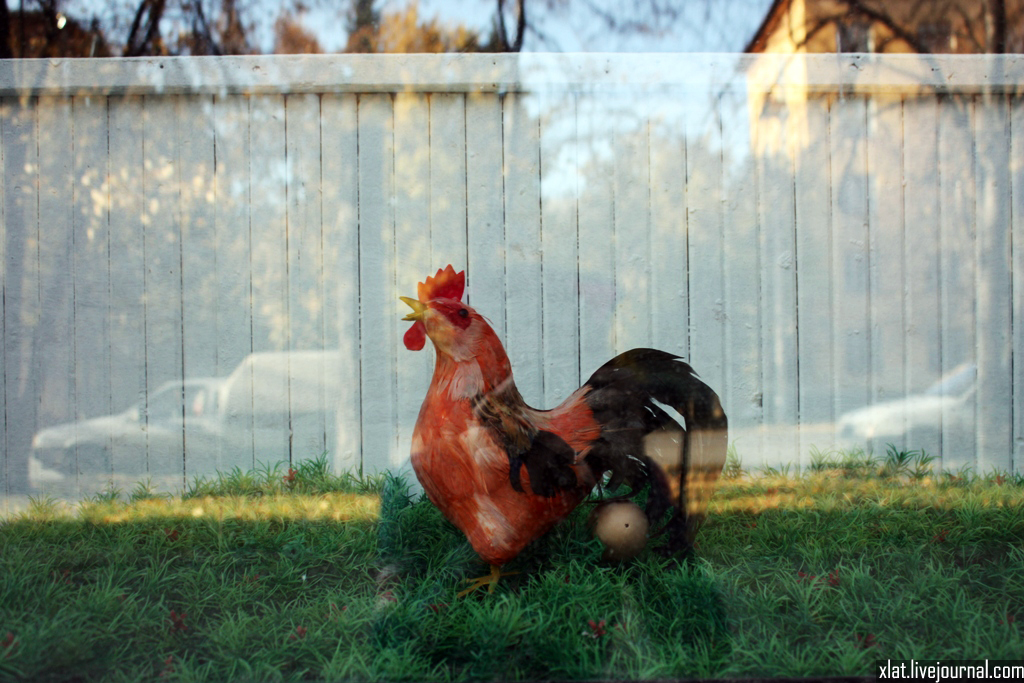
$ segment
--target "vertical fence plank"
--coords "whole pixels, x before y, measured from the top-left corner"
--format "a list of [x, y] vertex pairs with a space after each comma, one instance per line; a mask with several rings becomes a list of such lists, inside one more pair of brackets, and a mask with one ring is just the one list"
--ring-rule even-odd
[[[217, 315], [215, 286], [217, 269], [214, 205], [215, 198], [213, 101], [211, 96], [188, 95], [181, 99], [181, 109], [177, 123], [179, 140], [178, 173], [181, 226], [182, 347], [183, 376], [186, 381], [213, 376], [217, 368]], [[185, 394], [184, 442], [184, 484], [192, 477], [212, 475], [216, 468], [217, 430], [211, 421], [216, 419], [216, 414], [205, 393], [187, 384]]]
[[7, 99], [4, 130], [4, 223], [6, 231], [4, 286], [4, 367], [8, 373], [5, 394], [7, 437], [4, 451], [8, 459], [8, 474], [14, 487], [24, 493], [28, 485], [28, 458], [33, 432], [37, 428], [40, 385], [39, 328], [39, 174], [37, 106], [35, 100]]
[[[416, 93], [400, 93], [395, 96], [394, 109], [395, 242], [396, 286], [399, 295], [417, 298], [417, 284], [447, 264], [443, 247], [434, 258], [431, 251], [434, 245], [431, 207], [433, 196], [431, 170], [434, 151], [431, 145], [431, 105], [425, 95]], [[396, 364], [397, 382], [397, 412], [400, 435], [398, 449], [399, 459], [410, 454], [412, 433], [422, 401], [430, 382], [434, 350], [428, 340], [422, 352], [412, 352], [400, 345]], [[410, 310], [401, 301], [388, 301], [384, 316], [397, 318]], [[398, 333], [403, 336], [412, 323], [398, 322]], [[442, 235], [446, 234], [446, 227], [438, 224], [437, 231]], [[455, 262], [454, 267], [460, 271], [463, 266]]]
[[[905, 390], [904, 321], [904, 265], [903, 184], [903, 101], [899, 96], [881, 97], [869, 102], [869, 119], [867, 133], [869, 254], [870, 327], [871, 383], [869, 401], [875, 403], [902, 399]], [[877, 436], [869, 443], [873, 454], [882, 455], [890, 443], [898, 449], [906, 448], [904, 433]], [[853, 433], [839, 434], [843, 446], [863, 446], [852, 441]], [[905, 415], [900, 415], [899, 422], [905, 423]]]
[[544, 397], [542, 347], [540, 201], [539, 123], [526, 106], [526, 97], [516, 92], [505, 95], [503, 117], [505, 208], [506, 306], [506, 347], [520, 391], [529, 405], [541, 405]]
[[739, 429], [750, 435], [745, 443], [737, 443], [737, 449], [743, 456], [756, 462], [763, 461], [761, 430], [764, 420], [763, 358], [760, 340], [762, 301], [760, 270], [760, 226], [758, 220], [758, 197], [753, 158], [733, 159], [724, 171], [726, 176], [723, 230], [724, 270], [724, 385], [730, 387], [724, 407], [735, 435]]
[[[7, 413], [8, 380], [13, 383], [13, 374], [8, 378], [8, 355], [6, 346], [8, 339], [6, 332], [7, 289], [6, 284], [7, 262], [6, 258], [7, 244], [7, 197], [6, 186], [7, 182], [6, 149], [6, 128], [10, 125], [9, 121], [11, 110], [8, 102], [0, 98], [0, 287], [5, 295], [0, 298], [0, 363], [0, 397], [3, 401], [3, 406], [0, 412], [0, 448], [3, 454], [0, 464], [0, 495], [3, 501], [2, 513], [5, 518], [11, 514], [10, 500], [15, 488], [12, 484], [12, 458], [8, 446]], [[21, 488], [27, 487], [23, 481]]]
[[325, 312], [337, 321], [326, 329], [338, 351], [339, 362], [335, 378], [339, 388], [336, 412], [336, 449], [333, 462], [336, 471], [351, 471], [360, 469], [362, 461], [361, 410], [362, 397], [359, 294], [358, 168], [357, 145], [357, 95], [323, 95], [321, 103], [323, 209], [325, 256], [325, 272], [329, 273], [326, 294]]
[[502, 124], [502, 98], [497, 94], [480, 94], [466, 95], [466, 151], [468, 248], [467, 253], [467, 301], [489, 320], [502, 341], [506, 340], [505, 317], [505, 293], [508, 286], [505, 270], [505, 241]]
[[1012, 325], [1013, 391], [1013, 426], [1012, 471], [1019, 474], [1024, 472], [1024, 320], [1019, 312], [1024, 311], [1024, 98], [1017, 96], [1010, 98], [1011, 115], [1011, 145], [1009, 170], [1011, 175], [1011, 241], [1013, 245], [1011, 269], [1013, 278], [1011, 300], [1013, 314], [1011, 318]]
[[[215, 272], [216, 344], [213, 375], [226, 376], [253, 350], [251, 294], [252, 281], [249, 204], [250, 200], [249, 97], [241, 95], [215, 96], [213, 107], [215, 157], [214, 192], [215, 251], [218, 257]], [[244, 463], [223, 463], [229, 467]], [[253, 465], [249, 457], [248, 466]]]
[[8, 379], [5, 386], [5, 399], [7, 431], [5, 449], [8, 460], [8, 475], [13, 489], [26, 493], [28, 484], [28, 456], [33, 431], [37, 425], [37, 408], [40, 389], [39, 359], [39, 259], [38, 186], [37, 108], [34, 100], [7, 99], [5, 103], [4, 148], [4, 211], [6, 240], [5, 255], [5, 277], [4, 340], [5, 368]]
[[615, 355], [614, 323], [615, 293], [614, 282], [613, 181], [606, 169], [613, 159], [606, 132], [608, 107], [592, 95], [580, 95], [577, 100], [578, 162], [580, 169], [579, 211], [578, 222], [585, 234], [579, 241], [580, 296], [579, 307], [580, 362], [581, 376], [586, 378]]
[[688, 329], [688, 273], [685, 189], [686, 168], [685, 137], [679, 130], [674, 96], [661, 101], [652, 113], [649, 144], [650, 168], [651, 291], [655, 298], [652, 305], [651, 340], [654, 347], [689, 359]]
[[868, 214], [868, 187], [866, 145], [866, 105], [863, 97], [840, 97], [831, 108], [829, 139], [830, 174], [832, 179], [831, 206], [832, 222], [831, 269], [833, 277], [833, 303], [831, 318], [833, 340], [832, 357], [832, 399], [834, 420], [851, 409], [863, 407], [868, 402], [870, 389], [869, 265]]
[[832, 338], [831, 323], [832, 298], [831, 241], [832, 222], [830, 196], [828, 102], [825, 98], [817, 97], [806, 100], [806, 107], [797, 123], [798, 133], [795, 186], [797, 269], [797, 290], [799, 369], [800, 466], [808, 465], [811, 448], [822, 448], [832, 437], [833, 408], [831, 398], [830, 383], [835, 371], [832, 361]]
[[385, 95], [364, 95], [359, 100], [359, 222], [360, 240], [359, 257], [361, 320], [363, 466], [364, 472], [380, 472], [400, 463], [396, 430], [395, 362], [400, 342], [397, 332], [398, 317], [392, 314], [395, 309], [394, 240], [395, 236], [394, 181], [394, 127], [392, 99]]
[[[73, 351], [74, 404], [78, 413], [66, 416], [74, 419], [86, 415], [108, 415], [116, 413], [113, 398], [111, 340], [108, 324], [111, 317], [108, 185], [107, 98], [93, 96], [72, 98], [73, 126], [73, 163], [72, 176], [74, 264], [70, 272], [74, 275], [73, 328], [69, 346]], [[79, 452], [80, 466], [88, 478], [82, 481], [82, 494], [93, 494], [102, 486], [101, 479], [111, 482], [113, 475], [112, 465], [113, 425], [107, 424], [100, 428], [105, 434], [97, 436], [85, 453]]]
[[612, 139], [613, 207], [613, 240], [615, 259], [615, 328], [616, 352], [620, 353], [633, 348], [651, 346], [651, 325], [650, 312], [657, 295], [650, 290], [650, 153], [649, 126], [645, 111], [639, 106], [634, 119], [627, 123], [619, 121]]
[[[284, 97], [276, 95], [251, 97], [249, 116], [251, 225], [252, 311], [254, 332], [253, 351], [283, 350], [288, 348], [291, 332], [287, 311], [287, 222], [286, 117]], [[288, 395], [288, 377], [265, 367], [255, 367], [251, 378], [253, 423], [252, 436], [255, 465], [292, 461], [292, 444], [287, 402], [280, 399]]]
[[[252, 251], [249, 207], [251, 202], [249, 104], [249, 98], [241, 95], [215, 97], [213, 113], [216, 157], [214, 215], [215, 251], [217, 258], [215, 274], [216, 340], [214, 375], [227, 376], [247, 356], [253, 352]], [[254, 467], [251, 398], [243, 402], [251, 409], [241, 413], [238, 401], [222, 407], [227, 432], [234, 435], [230, 440], [220, 440], [216, 450], [216, 467], [223, 472], [237, 468], [244, 470]]]
[[441, 268], [451, 263], [459, 271], [465, 267], [467, 254], [466, 185], [466, 109], [464, 96], [453, 93], [432, 93], [429, 98], [429, 186], [431, 247], [433, 259], [432, 268]]
[[144, 422], [147, 436], [148, 470], [160, 490], [168, 490], [183, 477], [184, 419], [184, 399], [181, 388], [170, 386], [183, 380], [182, 302], [180, 184], [178, 124], [181, 96], [163, 97], [147, 95], [145, 99], [144, 130], [145, 180], [145, 280], [146, 359], [147, 391], [144, 414]]
[[1009, 108], [1006, 98], [980, 94], [975, 100], [975, 167], [977, 195], [977, 343], [977, 454], [975, 471], [1008, 471], [1011, 465], [1012, 433], [1012, 393], [1011, 332], [1012, 308], [1010, 210]]
[[[289, 351], [304, 350], [322, 351], [325, 347], [324, 330], [325, 281], [321, 205], [321, 151], [320, 98], [315, 94], [293, 94], [286, 97], [287, 220], [288, 266], [288, 319], [292, 332], [287, 347]], [[334, 440], [327, 416], [335, 388], [334, 382], [326, 380], [327, 358], [323, 353], [289, 355], [289, 412], [293, 434], [293, 460], [320, 457]]]
[[[288, 308], [292, 329], [288, 349], [293, 350], [323, 349], [322, 301], [323, 297], [323, 258], [321, 229], [320, 174], [320, 100], [316, 94], [291, 94], [286, 97], [286, 173], [288, 265]], [[322, 401], [322, 386], [318, 393]]]
[[[918, 393], [936, 380], [941, 362], [942, 330], [949, 327], [940, 323], [940, 307], [942, 303], [939, 253], [941, 236], [936, 219], [936, 209], [939, 205], [939, 172], [944, 183], [948, 173], [958, 170], [941, 166], [943, 160], [936, 156], [934, 106], [929, 102], [912, 103], [908, 101], [905, 108], [906, 132], [904, 152], [906, 237], [906, 262], [905, 270], [907, 281], [906, 310], [907, 333], [905, 337], [907, 365], [907, 394]], [[907, 448], [922, 449], [931, 454], [940, 454], [940, 435], [935, 427], [917, 426], [907, 415]]]
[[[430, 180], [431, 166], [430, 125], [430, 106], [426, 96], [418, 93], [398, 93], [394, 100], [394, 136], [395, 216], [396, 284], [402, 296], [417, 297], [416, 285], [445, 265], [432, 256], [431, 196]], [[404, 314], [406, 305], [396, 301], [393, 307], [396, 312]]]
[[[975, 191], [971, 99], [952, 96], [930, 101], [907, 103], [907, 248], [909, 289], [907, 346], [908, 391], [919, 391], [965, 364], [976, 365], [975, 344]], [[926, 430], [911, 431], [908, 447], [942, 457], [935, 464], [949, 470], [976, 464], [976, 394], [972, 390], [963, 400], [942, 408], [940, 432], [930, 434]], [[919, 176], [924, 176], [926, 184], [918, 190]]]
[[724, 343], [725, 293], [724, 288], [723, 200], [724, 196], [721, 128], [705, 107], [695, 107], [686, 121], [686, 196], [689, 264], [688, 277], [691, 364], [704, 381], [715, 388], [726, 404], [731, 400], [731, 389], [725, 384]]
[[136, 481], [146, 472], [148, 463], [143, 424], [147, 381], [145, 232], [146, 218], [144, 135], [144, 103], [140, 96], [110, 98], [108, 117], [109, 172], [110, 298], [111, 305], [110, 354], [117, 362], [111, 364], [111, 385], [117, 410], [130, 410], [127, 421], [132, 426], [114, 436], [111, 445], [111, 469], [124, 485]]
[[760, 330], [763, 362], [763, 405], [766, 425], [763, 433], [762, 462], [744, 460], [744, 465], [788, 463], [799, 451], [798, 430], [798, 351], [797, 338], [795, 214], [794, 196], [796, 127], [793, 114], [773, 99], [768, 99], [757, 116], [752, 133], [751, 145], [755, 155], [761, 251], [761, 326]]
[[575, 96], [570, 93], [545, 96], [538, 99], [540, 107], [541, 231], [543, 262], [541, 295], [544, 389], [543, 408], [554, 408], [580, 386], [579, 352], [578, 273], [576, 119]]
[[[72, 167], [73, 131], [71, 99], [57, 97], [42, 97], [37, 101], [39, 170], [38, 216], [38, 309], [35, 313], [38, 338], [40, 383], [38, 396], [39, 408], [37, 428], [97, 414], [90, 400], [79, 405], [76, 383], [76, 342], [82, 342], [82, 354], [89, 354], [91, 345], [84, 335], [89, 328], [88, 293], [82, 292], [82, 301], [77, 301], [76, 238], [85, 239], [84, 230], [76, 234], [70, 198], [73, 194]], [[92, 449], [75, 441], [66, 454], [69, 461], [63, 472], [67, 477], [68, 491], [75, 495], [82, 493], [80, 475], [86, 462], [97, 458]], [[87, 278], [86, 265], [82, 264], [82, 275]]]

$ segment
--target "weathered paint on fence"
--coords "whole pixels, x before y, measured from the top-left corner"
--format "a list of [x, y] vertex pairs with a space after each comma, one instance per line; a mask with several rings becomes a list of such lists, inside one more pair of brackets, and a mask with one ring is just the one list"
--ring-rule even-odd
[[[942, 466], [1020, 471], [1024, 464], [1024, 248], [1024, 106], [1019, 96], [1024, 60], [985, 58], [800, 57], [762, 61], [732, 56], [660, 56], [654, 65], [629, 56], [530, 56], [259, 58], [0, 63], [3, 249], [3, 488], [22, 492], [34, 435], [33, 482], [45, 490], [88, 494], [110, 479], [124, 486], [146, 474], [168, 487], [217, 469], [328, 455], [336, 467], [402, 467], [433, 355], [403, 349], [400, 295], [413, 294], [417, 281], [448, 262], [468, 271], [468, 297], [505, 340], [520, 388], [530, 404], [550, 408], [616, 352], [648, 344], [683, 355], [724, 398], [737, 451], [747, 463], [809, 463], [812, 452], [859, 439], [879, 451], [888, 443], [942, 454]], [[915, 395], [964, 364], [977, 366], [977, 380], [916, 423], [920, 400], [887, 405], [885, 418], [904, 426], [895, 433], [858, 433], [849, 416], [860, 407]]]

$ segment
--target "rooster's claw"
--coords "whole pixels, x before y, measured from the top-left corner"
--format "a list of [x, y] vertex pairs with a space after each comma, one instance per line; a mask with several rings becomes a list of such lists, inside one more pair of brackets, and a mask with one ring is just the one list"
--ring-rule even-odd
[[458, 593], [457, 597], [461, 598], [487, 585], [489, 593], [493, 593], [495, 586], [501, 577], [517, 574], [520, 572], [501, 572], [499, 566], [495, 565], [491, 565], [491, 570], [490, 574], [482, 577], [465, 579], [465, 583], [473, 584]]

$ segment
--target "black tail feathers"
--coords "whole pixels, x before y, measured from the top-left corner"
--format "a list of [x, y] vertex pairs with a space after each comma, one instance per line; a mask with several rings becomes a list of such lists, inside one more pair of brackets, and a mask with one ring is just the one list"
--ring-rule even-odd
[[[675, 355], [652, 349], [639, 348], [623, 353], [599, 368], [586, 383], [591, 388], [585, 399], [603, 430], [586, 458], [598, 478], [610, 471], [609, 489], [626, 483], [636, 492], [649, 482], [652, 486], [646, 512], [653, 525], [670, 509], [674, 511], [661, 531], [668, 537], [662, 552], [673, 554], [689, 550], [726, 459], [727, 445], [727, 419], [717, 394], [699, 379], [690, 366]], [[682, 418], [682, 425], [671, 412]]]

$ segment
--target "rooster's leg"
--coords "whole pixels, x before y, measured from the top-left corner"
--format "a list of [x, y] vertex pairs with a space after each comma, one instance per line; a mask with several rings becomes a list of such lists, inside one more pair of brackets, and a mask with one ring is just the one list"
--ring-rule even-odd
[[664, 528], [667, 538], [667, 542], [656, 550], [665, 558], [685, 559], [692, 557], [693, 545], [689, 539], [692, 538], [693, 533], [688, 527], [686, 515], [676, 510]]
[[489, 575], [477, 578], [466, 579], [465, 582], [471, 584], [469, 587], [459, 592], [456, 597], [462, 597], [485, 586], [488, 586], [488, 592], [493, 593], [495, 586], [501, 577], [520, 573], [518, 572], [501, 572], [499, 565], [491, 565], [491, 570]]

